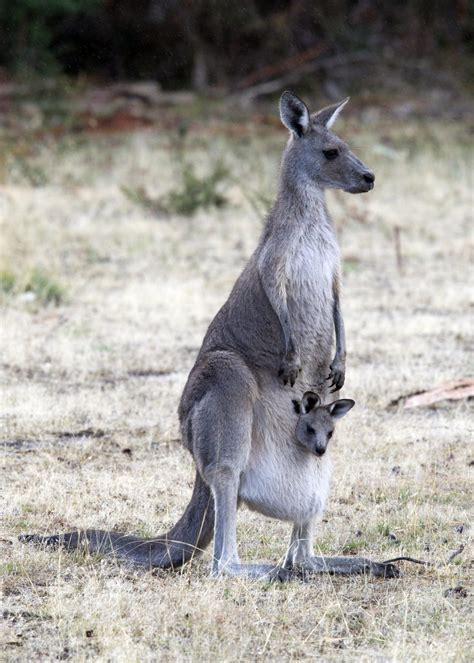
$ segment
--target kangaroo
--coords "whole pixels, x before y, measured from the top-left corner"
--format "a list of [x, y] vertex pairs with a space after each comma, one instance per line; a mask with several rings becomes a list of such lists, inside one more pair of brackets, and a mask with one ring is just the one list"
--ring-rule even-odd
[[308, 390], [303, 396], [301, 401], [293, 400], [295, 412], [299, 415], [295, 433], [296, 439], [300, 445], [318, 456], [323, 456], [326, 452], [329, 441], [333, 435], [336, 420], [342, 418], [356, 403], [350, 399], [340, 399], [322, 407], [318, 394]]
[[[287, 91], [280, 98], [280, 116], [290, 135], [282, 158], [277, 196], [257, 247], [234, 286], [229, 297], [210, 324], [180, 400], [178, 411], [183, 444], [191, 453], [197, 467], [193, 493], [184, 514], [169, 532], [147, 541], [131, 535], [93, 530], [50, 536], [25, 535], [22, 540], [74, 548], [84, 545], [89, 551], [112, 554], [119, 558], [150, 567], [179, 567], [214, 540], [211, 574], [267, 579], [287, 579], [289, 570], [298, 565], [317, 572], [344, 573], [370, 573], [381, 576], [396, 575], [390, 566], [360, 558], [315, 557], [312, 546], [312, 527], [326, 500], [329, 481], [329, 463], [295, 443], [295, 414], [292, 399], [314, 388], [325, 401], [330, 391], [339, 390], [345, 382], [345, 332], [339, 299], [339, 251], [334, 229], [325, 204], [325, 189], [338, 188], [353, 194], [371, 191], [376, 176], [350, 150], [330, 129], [348, 99], [311, 114], [302, 99]], [[236, 531], [237, 509], [241, 503], [267, 516], [293, 523], [290, 549], [283, 567], [261, 564], [241, 564], [238, 557]]]

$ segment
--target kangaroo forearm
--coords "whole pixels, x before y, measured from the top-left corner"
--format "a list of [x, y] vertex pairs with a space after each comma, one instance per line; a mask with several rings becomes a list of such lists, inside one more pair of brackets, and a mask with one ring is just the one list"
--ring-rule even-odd
[[329, 385], [330, 393], [340, 390], [343, 386], [345, 381], [345, 361], [346, 355], [345, 332], [344, 325], [339, 298], [339, 288], [337, 276], [334, 281], [333, 294], [333, 319], [335, 331], [336, 343], [336, 348], [335, 355], [330, 365], [327, 380], [331, 380], [331, 384]]
[[[263, 289], [272, 309], [278, 319], [283, 336], [284, 342], [284, 355], [295, 352], [295, 346], [292, 331], [291, 320], [286, 297], [286, 288], [284, 284], [277, 282], [282, 279], [278, 274], [278, 269], [270, 270], [268, 266], [264, 263], [260, 270], [260, 278]], [[275, 275], [273, 279], [269, 276], [274, 270]]]
[[289, 313], [287, 308], [285, 304], [284, 310], [280, 312], [281, 313], [276, 312], [279, 319], [281, 328], [283, 333], [285, 346], [285, 354], [290, 354], [295, 352], [295, 348], [290, 319]]
[[345, 328], [341, 310], [339, 296], [337, 292], [335, 294], [334, 301], [333, 316], [336, 340], [336, 357], [345, 360], [346, 354], [346, 349]]

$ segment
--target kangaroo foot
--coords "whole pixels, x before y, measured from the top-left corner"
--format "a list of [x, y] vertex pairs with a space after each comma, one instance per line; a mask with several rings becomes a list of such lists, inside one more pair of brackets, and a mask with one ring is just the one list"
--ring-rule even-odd
[[343, 574], [347, 575], [360, 574], [365, 574], [377, 577], [390, 578], [398, 577], [400, 573], [398, 567], [391, 563], [384, 563], [374, 562], [366, 558], [354, 557], [310, 557], [297, 564], [297, 569], [301, 571], [303, 575], [315, 573]]

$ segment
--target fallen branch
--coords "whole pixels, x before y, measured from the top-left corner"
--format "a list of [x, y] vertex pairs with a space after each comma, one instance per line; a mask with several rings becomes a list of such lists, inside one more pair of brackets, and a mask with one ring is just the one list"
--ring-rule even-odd
[[465, 547], [462, 543], [459, 547], [459, 548], [452, 552], [448, 558], [447, 563], [449, 563], [452, 561], [463, 552]]

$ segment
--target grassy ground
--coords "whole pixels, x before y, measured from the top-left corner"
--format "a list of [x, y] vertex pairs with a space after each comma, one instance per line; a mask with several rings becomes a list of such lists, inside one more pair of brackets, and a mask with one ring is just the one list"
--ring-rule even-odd
[[[154, 535], [176, 521], [191, 493], [193, 462], [178, 444], [176, 405], [206, 328], [255, 245], [262, 225], [261, 211], [273, 194], [284, 130], [250, 123], [232, 127], [204, 125], [186, 137], [185, 157], [202, 177], [223, 157], [230, 173], [220, 185], [230, 204], [222, 209], [198, 210], [192, 218], [163, 213], [151, 201], [180, 190], [183, 167], [177, 155], [177, 138], [158, 128], [126, 135], [68, 135], [57, 138], [6, 140], [0, 164], [2, 236], [1, 294], [3, 489], [2, 561], [6, 660], [109, 660], [327, 660], [460, 661], [469, 659], [469, 478], [474, 460], [469, 443], [469, 403], [461, 402], [412, 411], [389, 405], [396, 397], [471, 373], [468, 351], [473, 320], [469, 300], [469, 224], [472, 220], [471, 163], [463, 126], [417, 122], [361, 124], [348, 111], [339, 131], [377, 174], [376, 191], [364, 196], [331, 195], [329, 202], [341, 241], [344, 260], [344, 302], [349, 358], [345, 394], [358, 402], [354, 411], [340, 424], [334, 442], [335, 470], [329, 505], [317, 534], [316, 547], [327, 553], [360, 553], [379, 560], [406, 553], [435, 562], [431, 569], [406, 566], [400, 580], [319, 578], [305, 585], [272, 586], [240, 580], [211, 580], [208, 576], [210, 553], [178, 573], [133, 571], [111, 561], [33, 549], [15, 542], [20, 532], [54, 532], [88, 526]], [[240, 552], [245, 560], [279, 560], [285, 552], [290, 526], [242, 510], [239, 517]], [[466, 543], [465, 551], [448, 564], [450, 553]], [[398, 264], [395, 236], [399, 236]]]

